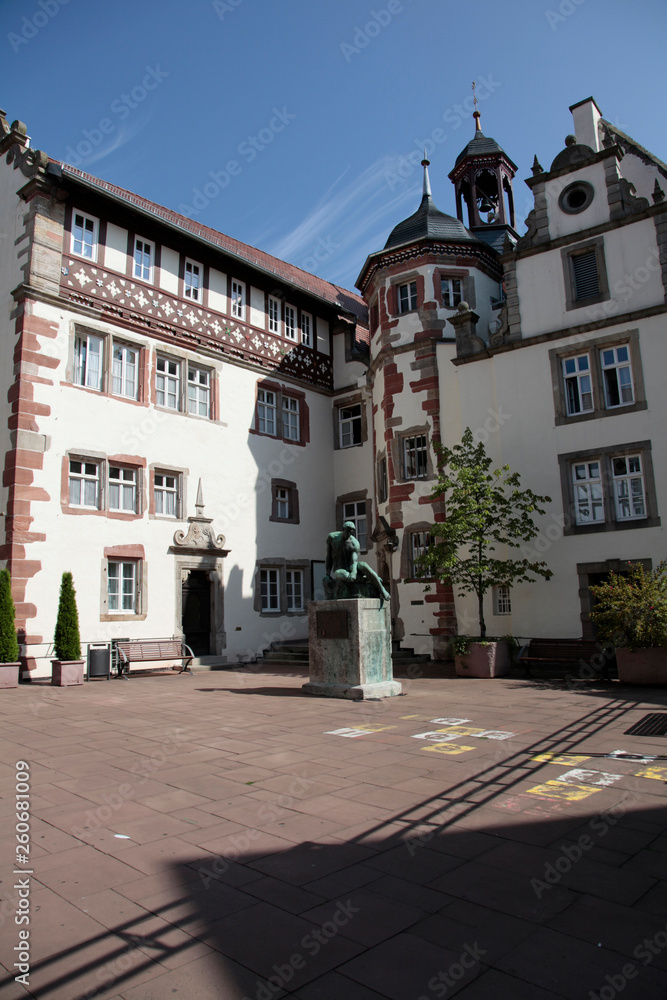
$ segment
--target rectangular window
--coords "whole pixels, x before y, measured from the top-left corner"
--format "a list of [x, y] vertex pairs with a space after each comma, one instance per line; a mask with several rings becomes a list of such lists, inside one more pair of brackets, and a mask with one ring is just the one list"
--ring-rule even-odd
[[245, 319], [245, 285], [235, 280], [232, 280], [231, 313], [234, 317], [241, 320]]
[[295, 398], [284, 396], [282, 404], [283, 434], [283, 438], [288, 440], [299, 441], [300, 437], [299, 428], [299, 401]]
[[614, 348], [603, 349], [600, 354], [606, 404], [607, 409], [629, 405], [635, 402], [629, 344]]
[[80, 256], [92, 261], [97, 261], [98, 231], [98, 220], [75, 210], [72, 214], [72, 227], [70, 253]]
[[301, 312], [301, 339], [303, 346], [312, 347], [312, 317], [309, 313]]
[[128, 513], [137, 513], [137, 469], [109, 466], [109, 475], [108, 506], [110, 511], [116, 511]]
[[112, 373], [112, 394], [134, 399], [138, 399], [138, 365], [139, 351], [134, 348], [114, 343], [113, 350]]
[[494, 610], [497, 615], [505, 615], [511, 613], [511, 604], [510, 587], [507, 585], [501, 585], [493, 588], [494, 600]]
[[364, 499], [363, 501], [348, 502], [343, 504], [343, 521], [350, 521], [354, 523], [356, 536], [362, 551], [366, 551], [367, 547], [367, 528], [366, 503]]
[[584, 354], [563, 360], [563, 375], [565, 388], [567, 412], [569, 416], [590, 411], [594, 409], [590, 365], [590, 358], [588, 354]]
[[417, 283], [415, 281], [398, 286], [398, 297], [399, 313], [405, 313], [417, 309]]
[[387, 502], [388, 493], [387, 458], [383, 457], [378, 463], [377, 472], [377, 482], [378, 502], [381, 503]]
[[339, 440], [339, 448], [345, 448], [350, 447], [361, 443], [362, 431], [362, 425], [361, 404], [353, 404], [346, 407], [339, 407], [338, 412]]
[[275, 491], [275, 500], [276, 518], [287, 520], [290, 518], [290, 496], [288, 488], [277, 487]]
[[297, 341], [297, 332], [296, 311], [295, 307], [289, 305], [285, 305], [285, 337], [293, 341]]
[[268, 297], [268, 329], [270, 333], [279, 334], [280, 303], [279, 300], [270, 296]]
[[428, 549], [430, 542], [430, 535], [428, 531], [416, 531], [411, 533], [410, 538], [410, 573], [412, 578], [417, 578], [425, 575], [424, 570], [419, 567], [418, 560]]
[[74, 380], [76, 384], [81, 385], [98, 390], [102, 390], [103, 364], [103, 338], [91, 334], [78, 336], [75, 341]]
[[279, 571], [276, 569], [261, 569], [260, 574], [261, 606], [263, 612], [279, 612], [280, 608], [279, 599]]
[[152, 282], [153, 252], [153, 245], [143, 239], [135, 238], [134, 257], [133, 276], [143, 281]]
[[69, 505], [90, 509], [100, 509], [100, 463], [81, 460], [70, 459], [69, 466]]
[[612, 471], [616, 516], [618, 521], [646, 517], [646, 504], [644, 482], [641, 459], [640, 455], [612, 457]]
[[135, 562], [109, 561], [107, 571], [108, 599], [108, 612], [123, 612], [136, 613], [137, 607], [137, 592], [136, 588], [137, 574], [137, 566]]
[[462, 300], [462, 281], [458, 278], [441, 277], [441, 289], [443, 304], [446, 308], [456, 308]]
[[419, 435], [403, 439], [404, 478], [411, 479], [426, 478], [428, 474], [428, 460], [427, 439], [425, 435]]
[[193, 261], [186, 259], [184, 273], [184, 293], [185, 297], [193, 301], [202, 302], [201, 266]]
[[258, 431], [260, 433], [272, 436], [276, 436], [276, 396], [274, 392], [259, 388], [257, 398], [257, 409]]
[[210, 371], [190, 365], [188, 368], [188, 413], [208, 417], [210, 414]]
[[178, 517], [179, 513], [178, 490], [178, 476], [173, 474], [154, 472], [154, 492], [155, 514], [168, 517]]
[[156, 362], [156, 405], [176, 410], [180, 410], [180, 362], [170, 359], [158, 356]]
[[571, 255], [572, 268], [574, 284], [574, 298], [578, 301], [598, 296], [600, 292], [600, 286], [598, 272], [597, 256], [595, 246], [584, 251]]
[[572, 471], [574, 490], [574, 499], [576, 523], [581, 525], [604, 522], [605, 517], [601, 471], [601, 463], [597, 461], [576, 463], [572, 467]]
[[286, 587], [287, 611], [302, 611], [304, 607], [303, 600], [303, 570], [286, 570]]

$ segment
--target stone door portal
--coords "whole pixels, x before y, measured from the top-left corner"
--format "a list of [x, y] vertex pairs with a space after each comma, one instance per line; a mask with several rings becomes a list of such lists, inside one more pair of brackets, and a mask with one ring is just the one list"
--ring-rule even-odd
[[210, 644], [211, 626], [211, 584], [208, 572], [192, 570], [182, 584], [182, 628], [186, 643], [191, 649], [195, 656], [208, 656], [211, 652]]

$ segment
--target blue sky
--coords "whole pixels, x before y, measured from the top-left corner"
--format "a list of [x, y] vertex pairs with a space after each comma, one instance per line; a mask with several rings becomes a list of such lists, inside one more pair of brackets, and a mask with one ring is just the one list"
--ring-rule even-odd
[[447, 175], [474, 130], [470, 103], [472, 79], [477, 80], [483, 131], [498, 141], [518, 167], [514, 188], [518, 214], [523, 218], [532, 206], [526, 179], [535, 153], [547, 169], [573, 125], [568, 106], [593, 94], [605, 117], [667, 161], [664, 46], [667, 39], [667, 4], [660, 0], [519, 0], [454, 3], [449, 0], [340, 0], [325, 4], [307, 0], [1, 0], [0, 15], [0, 107], [26, 123], [34, 147], [338, 283], [352, 288], [367, 254], [381, 248], [394, 225], [417, 209], [421, 194], [421, 147], [429, 142], [433, 196], [438, 208], [455, 215], [453, 188]]

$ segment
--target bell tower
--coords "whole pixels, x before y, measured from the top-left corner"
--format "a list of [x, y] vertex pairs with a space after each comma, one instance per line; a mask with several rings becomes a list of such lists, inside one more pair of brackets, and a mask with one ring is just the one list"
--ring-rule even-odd
[[[474, 95], [475, 135], [457, 157], [455, 168], [448, 174], [455, 187], [458, 219], [479, 238], [500, 252], [507, 234], [516, 242], [518, 235], [515, 228], [515, 212], [512, 183], [517, 168], [495, 140], [484, 135], [481, 129], [481, 115], [477, 108], [478, 100]], [[467, 220], [464, 216], [464, 205], [467, 212]], [[473, 95], [476, 85], [473, 81]]]

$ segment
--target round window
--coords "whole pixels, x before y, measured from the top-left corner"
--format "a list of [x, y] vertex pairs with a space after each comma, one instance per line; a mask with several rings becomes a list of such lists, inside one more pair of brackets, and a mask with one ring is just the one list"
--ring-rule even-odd
[[566, 214], [576, 214], [585, 210], [592, 202], [594, 195], [594, 189], [591, 184], [581, 181], [572, 184], [565, 188], [561, 194], [559, 200], [559, 206]]

